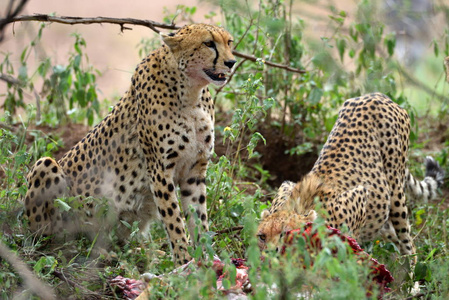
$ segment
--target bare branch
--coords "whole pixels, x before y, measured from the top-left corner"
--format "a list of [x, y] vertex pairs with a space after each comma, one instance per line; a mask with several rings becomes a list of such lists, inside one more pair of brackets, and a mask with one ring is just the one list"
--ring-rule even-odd
[[16, 7], [14, 9], [14, 4], [15, 0], [10, 0], [9, 4], [6, 11], [4, 19], [0, 19], [0, 42], [3, 40], [4, 36], [4, 28], [5, 28], [7, 24], [11, 23], [11, 19], [12, 19], [18, 15], [23, 9], [28, 1], [29, 0], [22, 0], [18, 3]]
[[131, 28], [125, 27], [124, 24], [143, 26], [149, 28], [157, 33], [161, 32], [156, 28], [169, 29], [173, 30], [181, 28], [173, 24], [166, 24], [152, 21], [148, 20], [143, 20], [131, 18], [121, 18], [101, 17], [85, 18], [81, 17], [59, 16], [54, 16], [43, 14], [37, 14], [33, 15], [25, 15], [12, 18], [8, 21], [10, 23], [26, 21], [30, 21], [51, 22], [64, 24], [68, 25], [83, 24], [87, 25], [92, 24], [101, 24], [105, 23], [114, 24], [120, 25], [122, 33], [126, 29], [131, 30]]
[[222, 229], [224, 230], [219, 230], [215, 232], [218, 236], [220, 234], [229, 233], [235, 231], [239, 231], [243, 229], [243, 226], [239, 225], [241, 226], [235, 226], [230, 228]]
[[[167, 24], [156, 22], [149, 20], [144, 20], [129, 18], [122, 18], [100, 17], [88, 18], [64, 16], [52, 16], [44, 14], [36, 14], [34, 15], [27, 15], [15, 17], [8, 20], [0, 20], [0, 24], [2, 22], [12, 23], [17, 22], [30, 21], [51, 22], [71, 25], [80, 24], [104, 24], [102, 23], [116, 24], [120, 26], [122, 32], [125, 30], [132, 30], [124, 25], [130, 25], [143, 26], [149, 28], [157, 33], [161, 31], [157, 28], [164, 29], [169, 29], [173, 30], [181, 28], [174, 24]], [[284, 69], [290, 72], [299, 73], [306, 73], [306, 71], [290, 67], [291, 66], [276, 63], [269, 61], [263, 61], [266, 65], [277, 68]], [[238, 57], [255, 62], [258, 58], [252, 55], [248, 55], [234, 50], [233, 54]]]
[[21, 81], [9, 75], [0, 73], [0, 80], [1, 80], [13, 85], [17, 85], [19, 86], [21, 85]]

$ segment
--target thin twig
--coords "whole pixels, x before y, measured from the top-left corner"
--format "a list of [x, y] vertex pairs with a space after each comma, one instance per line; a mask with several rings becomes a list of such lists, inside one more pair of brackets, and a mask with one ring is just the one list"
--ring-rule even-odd
[[446, 80], [449, 84], [449, 56], [445, 58], [444, 61], [444, 65], [446, 72]]
[[428, 94], [437, 98], [441, 101], [445, 102], [449, 102], [449, 97], [442, 95], [438, 93], [433, 89], [429, 87], [422, 82], [417, 79], [407, 71], [399, 64], [397, 64], [397, 69], [399, 72], [405, 79], [408, 83], [422, 90]]
[[422, 292], [417, 294], [406, 298], [403, 300], [409, 300], [416, 299], [433, 294], [437, 291], [433, 290], [431, 291], [423, 293], [425, 292]]
[[[280, 64], [269, 61], [263, 61], [265, 65], [286, 70], [290, 72], [303, 74], [307, 72], [308, 71], [304, 70], [293, 68], [287, 65]], [[233, 53], [234, 55], [254, 62], [257, 61], [258, 58], [252, 55], [249, 55], [238, 52], [234, 50]]]
[[11, 264], [11, 265], [23, 279], [26, 285], [30, 290], [32, 292], [37, 295], [43, 299], [50, 299], [48, 300], [56, 299], [53, 292], [52, 288], [48, 285], [42, 281], [37, 278], [35, 274], [31, 271], [28, 265], [18, 258], [19, 257], [2, 243], [0, 243], [0, 257], [2, 257]]
[[74, 288], [79, 287], [79, 285], [73, 281], [67, 278], [63, 273], [56, 269], [53, 271], [53, 275], [62, 281], [65, 282]]
[[40, 97], [36, 90], [33, 87], [33, 93], [35, 97], [36, 105], [36, 121], [38, 124], [41, 120], [41, 110], [40, 101]]
[[14, 132], [16, 129], [12, 126], [6, 123], [2, 122], [0, 122], [0, 129], [5, 129], [9, 131]]
[[222, 234], [229, 233], [235, 231], [239, 231], [243, 229], [243, 226], [236, 226], [234, 227], [228, 228], [220, 230], [215, 232], [217, 235]]
[[[8, 83], [19, 87], [23, 85], [22, 81], [9, 75], [0, 73], [0, 80], [2, 80]], [[36, 102], [36, 121], [39, 122], [41, 118], [40, 99], [40, 97], [37, 91], [33, 87], [32, 91], [34, 95]]]
[[91, 291], [81, 284], [78, 283], [66, 277], [62, 272], [57, 269], [55, 269], [52, 274], [59, 279], [64, 282], [71, 286], [71, 287], [76, 288], [82, 291], [85, 295], [89, 295], [98, 297], [102, 296], [93, 291]]
[[[414, 86], [420, 89], [433, 97], [435, 97], [440, 101], [445, 102], [449, 102], [449, 97], [440, 94], [436, 92], [436, 90], [429, 87], [422, 82], [417, 79], [398, 62], [395, 65], [396, 69], [400, 75], [404, 77], [405, 81]], [[384, 50], [380, 47], [376, 47], [376, 51], [378, 51], [382, 57], [387, 57], [387, 55]]]
[[[143, 26], [149, 28], [157, 33], [161, 31], [157, 28], [164, 29], [168, 29], [173, 30], [181, 28], [174, 24], [166, 24], [148, 20], [143, 20], [131, 18], [123, 18], [101, 17], [88, 18], [64, 16], [52, 16], [44, 14], [36, 14], [34, 15], [25, 15], [7, 19], [0, 20], [0, 22], [9, 23], [29, 21], [51, 22], [71, 25], [80, 24], [100, 24], [107, 23], [120, 25], [122, 33], [125, 30], [130, 30], [133, 28], [125, 27], [125, 25], [130, 25]], [[266, 65], [277, 68], [284, 69], [290, 72], [299, 73], [306, 73], [306, 71], [290, 67], [291, 66], [276, 63], [269, 61], [263, 61]], [[252, 55], [248, 55], [234, 50], [233, 54], [238, 57], [243, 58], [255, 62], [258, 58]]]
[[426, 225], [425, 227], [427, 220], [427, 218], [424, 222], [424, 223], [421, 227], [417, 234], [412, 238], [413, 241], [418, 237], [424, 228], [426, 228]]

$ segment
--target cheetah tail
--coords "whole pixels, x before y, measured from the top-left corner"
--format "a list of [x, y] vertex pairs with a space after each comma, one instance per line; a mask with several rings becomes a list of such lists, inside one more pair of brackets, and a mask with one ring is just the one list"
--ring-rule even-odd
[[425, 160], [426, 172], [425, 176], [433, 178], [437, 183], [438, 187], [441, 187], [443, 184], [445, 175], [444, 171], [436, 160], [430, 156], [427, 156]]
[[425, 178], [421, 182], [415, 179], [412, 174], [410, 174], [408, 168], [406, 171], [406, 175], [405, 190], [408, 196], [408, 198], [414, 202], [422, 201], [426, 203], [436, 198], [437, 194], [437, 189], [443, 184], [444, 176], [445, 176], [444, 171], [440, 166], [438, 162], [431, 157], [427, 156], [424, 164], [426, 168]]

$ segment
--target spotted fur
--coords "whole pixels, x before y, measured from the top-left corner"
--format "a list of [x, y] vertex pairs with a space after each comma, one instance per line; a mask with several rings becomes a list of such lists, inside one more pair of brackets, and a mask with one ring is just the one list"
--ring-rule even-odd
[[410, 175], [406, 166], [409, 143], [410, 123], [408, 113], [384, 95], [377, 93], [347, 100], [340, 111], [339, 116], [311, 172], [296, 184], [289, 182], [284, 182], [273, 202], [271, 209], [262, 213], [262, 219], [258, 229], [259, 245], [263, 249], [271, 242], [277, 243], [280, 234], [291, 227], [285, 223], [300, 224], [305, 217], [309, 222], [311, 213], [315, 208], [317, 198], [324, 211], [327, 224], [334, 227], [340, 227], [344, 224], [351, 230], [355, 238], [361, 241], [367, 241], [381, 236], [395, 243], [403, 254], [415, 254], [411, 237], [405, 195], [405, 191], [422, 198], [433, 198], [437, 187], [442, 181], [442, 171], [434, 160], [427, 159], [427, 176], [424, 181], [418, 182]]
[[186, 249], [188, 244], [183, 217], [177, 196], [177, 186], [180, 191], [180, 201], [192, 237], [196, 223], [190, 209], [191, 205], [202, 224], [203, 230], [208, 231], [208, 221], [206, 207], [206, 170], [214, 143], [214, 106], [207, 88], [208, 84], [224, 85], [226, 77], [235, 63], [231, 47], [233, 38], [223, 28], [202, 24], [186, 25], [177, 32], [162, 36], [164, 45], [151, 53], [137, 66], [129, 89], [109, 114], [57, 162], [47, 157], [38, 160], [28, 175], [28, 191], [25, 198], [25, 207], [31, 230], [43, 234], [52, 234], [67, 231], [92, 230], [97, 223], [91, 212], [68, 220], [54, 205], [54, 198], [79, 195], [85, 197], [106, 198], [109, 202], [109, 207], [116, 215], [114, 220], [124, 220], [131, 224], [137, 220], [141, 229], [145, 228], [149, 220], [159, 218], [163, 221], [171, 243], [176, 263], [181, 264], [191, 259]]

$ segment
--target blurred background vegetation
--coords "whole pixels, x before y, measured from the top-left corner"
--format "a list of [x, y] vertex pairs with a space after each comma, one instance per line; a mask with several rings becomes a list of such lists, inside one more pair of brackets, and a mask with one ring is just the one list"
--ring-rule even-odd
[[[234, 37], [236, 51], [241, 54], [230, 82], [223, 88], [210, 87], [216, 106], [216, 153], [208, 171], [208, 197], [211, 231], [219, 234], [202, 241], [222, 257], [247, 257], [254, 267], [261, 267], [262, 274], [252, 275], [252, 282], [265, 282], [265, 289], [253, 297], [265, 299], [267, 286], [282, 279], [288, 282], [285, 288], [300, 293], [302, 286], [292, 279], [296, 276], [315, 278], [320, 271], [287, 268], [280, 263], [276, 272], [256, 262], [260, 254], [255, 250], [254, 229], [261, 210], [267, 207], [277, 188], [285, 180], [298, 180], [311, 169], [337, 117], [338, 109], [345, 99], [373, 92], [382, 92], [406, 109], [412, 118], [410, 161], [411, 172], [422, 178], [421, 162], [426, 155], [433, 155], [448, 173], [449, 129], [448, 123], [449, 97], [443, 62], [449, 54], [449, 4], [442, 0], [338, 1], [323, 0], [257, 1], [214, 0], [197, 2], [192, 0], [180, 5], [168, 0], [166, 9], [140, 0], [130, 7], [129, 16], [121, 9], [122, 1], [110, 5], [116, 15], [105, 15], [102, 4], [79, 3], [76, 8], [56, 3], [48, 9], [58, 15], [81, 16], [139, 17], [169, 24], [181, 25], [193, 22], [205, 22], [224, 26]], [[172, 268], [162, 226], [157, 224], [152, 227], [153, 239], [147, 242], [134, 236], [126, 249], [116, 249], [107, 267], [88, 256], [89, 240], [69, 245], [66, 250], [48, 252], [45, 239], [32, 242], [21, 216], [21, 198], [26, 192], [25, 175], [35, 160], [44, 155], [59, 157], [85, 135], [89, 128], [103, 118], [128, 87], [132, 71], [140, 59], [161, 44], [155, 32], [135, 26], [121, 33], [118, 27], [111, 25], [81, 25], [71, 26], [42, 23], [19, 23], [7, 25], [0, 23], [0, 166], [0, 209], [1, 239], [14, 250], [45, 280], [57, 288], [61, 296], [74, 293], [79, 297], [116, 297], [108, 289], [106, 279], [116, 275], [135, 277], [145, 271], [162, 273]], [[447, 228], [449, 187], [446, 182], [439, 200], [434, 203], [415, 203], [410, 205], [413, 231], [418, 250], [418, 265], [414, 274], [430, 297], [448, 297], [449, 287], [443, 283], [448, 254]], [[357, 271], [356, 262], [351, 261], [338, 286], [329, 280], [315, 287], [323, 298], [359, 296], [363, 283], [358, 281], [348, 290], [345, 285]], [[5, 300], [22, 291], [22, 279], [7, 262], [0, 260], [0, 293]], [[392, 244], [379, 242], [365, 245], [366, 249], [398, 274], [406, 263], [390, 256], [397, 251]], [[407, 297], [411, 279], [399, 278], [390, 297]], [[184, 292], [185, 283], [176, 281], [170, 288], [160, 287], [160, 295], [175, 298]], [[22, 14], [38, 13], [39, 1], [24, 1]], [[65, 271], [70, 280], [87, 281], [75, 287], [55, 276], [55, 271]], [[188, 294], [194, 299], [204, 283], [193, 278]], [[1, 17], [7, 19], [9, 3], [14, 9], [20, 1], [4, 1], [0, 7]], [[113, 42], [102, 40], [106, 37], [115, 37]], [[314, 285], [313, 280], [301, 284]]]

